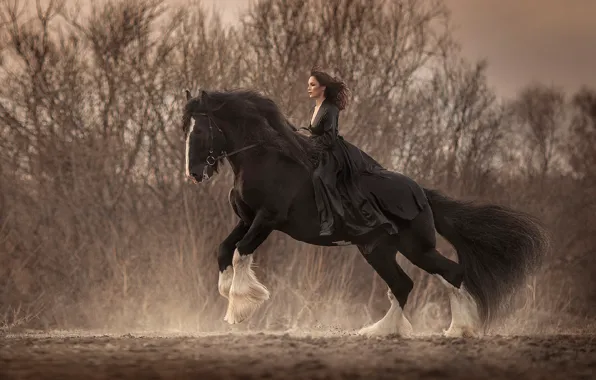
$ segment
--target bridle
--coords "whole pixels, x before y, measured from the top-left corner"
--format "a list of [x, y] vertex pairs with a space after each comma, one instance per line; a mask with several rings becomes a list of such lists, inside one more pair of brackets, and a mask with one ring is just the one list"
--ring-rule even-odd
[[228, 153], [223, 148], [220, 152], [218, 156], [214, 157], [214, 137], [213, 126], [214, 124], [221, 135], [225, 137], [225, 135], [221, 129], [208, 113], [200, 113], [200, 115], [206, 116], [208, 120], [210, 144], [209, 151], [206, 161], [207, 166], [204, 166], [202, 180], [208, 180], [207, 169], [208, 166], [213, 166], [220, 160], [237, 154], [243, 151], [256, 147], [260, 145], [260, 143], [255, 143], [238, 149]]

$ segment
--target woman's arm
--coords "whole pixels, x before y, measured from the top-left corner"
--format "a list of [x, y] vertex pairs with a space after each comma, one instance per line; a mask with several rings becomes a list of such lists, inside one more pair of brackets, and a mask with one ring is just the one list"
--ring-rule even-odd
[[312, 128], [311, 131], [313, 137], [322, 142], [328, 146], [332, 146], [336, 141], [338, 133], [338, 126], [339, 110], [334, 106], [329, 106], [324, 108], [324, 113], [321, 119], [316, 128]]

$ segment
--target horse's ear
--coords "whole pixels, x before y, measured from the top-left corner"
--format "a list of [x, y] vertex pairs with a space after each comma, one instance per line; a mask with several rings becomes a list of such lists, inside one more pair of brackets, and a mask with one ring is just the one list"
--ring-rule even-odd
[[186, 100], [189, 101], [192, 97], [191, 93], [189, 89], [185, 89], [184, 91], [186, 95]]

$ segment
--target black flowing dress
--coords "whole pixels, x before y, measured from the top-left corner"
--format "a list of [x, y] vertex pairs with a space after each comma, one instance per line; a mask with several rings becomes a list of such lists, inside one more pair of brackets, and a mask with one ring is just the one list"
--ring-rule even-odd
[[314, 193], [320, 220], [320, 236], [328, 236], [339, 229], [353, 236], [362, 235], [382, 226], [390, 235], [398, 232], [397, 220], [411, 220], [428, 204], [422, 188], [413, 180], [402, 174], [384, 169], [378, 162], [342, 137], [338, 131], [339, 109], [331, 102], [324, 100], [313, 122], [308, 129], [311, 133], [311, 137], [320, 149], [317, 166], [313, 174]]

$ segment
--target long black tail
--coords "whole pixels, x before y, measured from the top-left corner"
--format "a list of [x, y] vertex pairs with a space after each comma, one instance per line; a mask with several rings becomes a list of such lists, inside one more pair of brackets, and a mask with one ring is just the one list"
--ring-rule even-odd
[[513, 292], [540, 264], [549, 246], [549, 240], [543, 228], [532, 216], [497, 205], [482, 205], [452, 199], [435, 190], [424, 189], [434, 214], [435, 226], [439, 234], [451, 243], [457, 251], [458, 258], [464, 269], [464, 277], [463, 282], [466, 288], [479, 304], [479, 311], [485, 328], [498, 316], [502, 315]]

